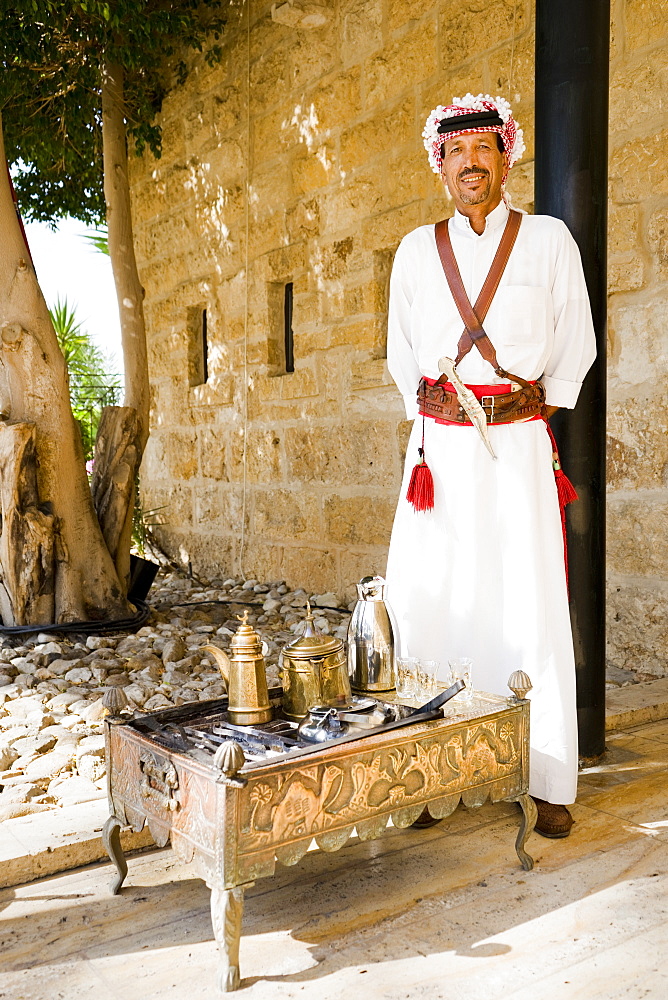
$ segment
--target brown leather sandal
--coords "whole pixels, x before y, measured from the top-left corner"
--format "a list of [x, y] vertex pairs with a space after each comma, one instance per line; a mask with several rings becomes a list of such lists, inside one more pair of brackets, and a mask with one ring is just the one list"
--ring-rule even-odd
[[411, 827], [417, 829], [425, 829], [433, 826], [440, 822], [440, 819], [432, 817], [427, 806], [426, 805], [422, 812], [415, 822], [411, 824]]
[[532, 796], [537, 807], [538, 815], [534, 831], [547, 838], [556, 839], [568, 837], [575, 821], [566, 806], [547, 802]]

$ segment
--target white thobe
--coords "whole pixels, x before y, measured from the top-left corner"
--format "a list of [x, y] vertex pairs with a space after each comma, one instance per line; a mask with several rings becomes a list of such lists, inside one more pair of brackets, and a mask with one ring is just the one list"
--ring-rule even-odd
[[[577, 738], [574, 659], [565, 574], [562, 530], [548, 434], [542, 419], [488, 427], [496, 461], [489, 455], [475, 427], [424, 422], [425, 458], [434, 478], [434, 509], [417, 513], [405, 498], [412, 467], [417, 463], [424, 421], [419, 417], [413, 425], [388, 557], [388, 598], [398, 620], [402, 654], [440, 660], [440, 675], [445, 678], [449, 658], [469, 656], [473, 661], [473, 685], [480, 690], [508, 695], [507, 681], [514, 670], [523, 669], [531, 678], [531, 794], [557, 804], [573, 803], [577, 787]], [[572, 408], [595, 354], [595, 337], [579, 252], [565, 224], [553, 217], [524, 215], [517, 240], [484, 324], [504, 370], [545, 384], [547, 404]], [[455, 359], [463, 325], [448, 286], [437, 251], [432, 224], [409, 232], [398, 248], [391, 277], [388, 334], [388, 367], [404, 399], [408, 418], [417, 416], [416, 392], [421, 377], [439, 378], [438, 359], [445, 355]], [[484, 232], [477, 236], [467, 218], [456, 212], [448, 227], [467, 296], [474, 303], [493, 260], [509, 213], [503, 202], [488, 215]], [[474, 346], [457, 368], [466, 384], [495, 384], [502, 382]]]

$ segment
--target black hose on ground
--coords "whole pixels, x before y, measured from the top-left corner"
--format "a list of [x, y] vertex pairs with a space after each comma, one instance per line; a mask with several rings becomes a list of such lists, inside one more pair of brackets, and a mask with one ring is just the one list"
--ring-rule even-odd
[[150, 607], [145, 601], [134, 599], [133, 603], [137, 609], [136, 614], [130, 618], [90, 622], [74, 622], [33, 625], [5, 626], [0, 626], [0, 635], [13, 635], [28, 634], [37, 632], [50, 633], [81, 633], [89, 635], [104, 634], [108, 632], [127, 631], [140, 627], [147, 621], [150, 613]]

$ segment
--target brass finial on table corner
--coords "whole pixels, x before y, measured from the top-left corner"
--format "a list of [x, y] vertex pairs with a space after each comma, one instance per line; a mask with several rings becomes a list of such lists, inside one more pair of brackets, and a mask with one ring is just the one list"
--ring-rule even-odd
[[244, 787], [247, 783], [247, 779], [237, 776], [238, 771], [242, 768], [246, 761], [244, 753], [239, 743], [234, 740], [225, 740], [217, 749], [214, 755], [213, 764], [222, 772], [221, 783], [237, 787]]
[[111, 686], [106, 688], [103, 697], [103, 706], [106, 711], [105, 720], [111, 724], [118, 724], [126, 721], [122, 714], [123, 710], [129, 707], [128, 699], [121, 686]]
[[522, 670], [516, 670], [510, 676], [508, 682], [508, 686], [512, 692], [516, 701], [521, 701], [525, 700], [528, 693], [533, 687], [532, 683], [527, 673]]

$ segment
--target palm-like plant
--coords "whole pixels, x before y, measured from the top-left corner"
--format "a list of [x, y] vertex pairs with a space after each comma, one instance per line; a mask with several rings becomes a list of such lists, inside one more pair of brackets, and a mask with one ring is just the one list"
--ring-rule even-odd
[[122, 385], [121, 377], [111, 372], [111, 364], [109, 358], [93, 341], [76, 316], [76, 307], [60, 297], [49, 311], [59, 344], [68, 368], [70, 395], [73, 413], [80, 427], [86, 460], [92, 458], [102, 407], [118, 403]]
[[83, 234], [82, 235], [85, 240], [90, 243], [95, 250], [108, 256], [110, 255], [108, 237], [108, 230], [106, 226], [101, 226]]

